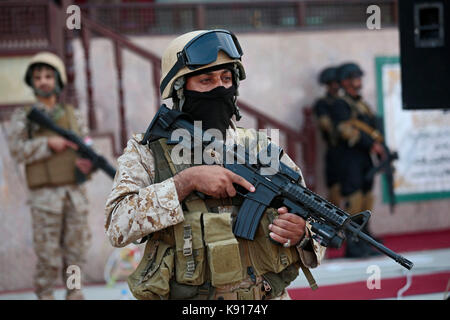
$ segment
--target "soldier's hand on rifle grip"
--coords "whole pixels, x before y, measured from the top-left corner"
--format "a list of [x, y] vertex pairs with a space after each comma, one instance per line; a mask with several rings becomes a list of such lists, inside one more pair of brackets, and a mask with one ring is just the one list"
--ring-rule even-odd
[[87, 175], [92, 171], [93, 167], [92, 161], [88, 160], [90, 159], [81, 158], [77, 158], [75, 162], [76, 167], [84, 174]]
[[227, 169], [217, 165], [202, 165], [186, 169], [175, 175], [174, 180], [180, 202], [192, 191], [197, 191], [216, 198], [221, 198], [234, 197], [236, 194], [236, 190], [232, 183], [240, 185], [250, 192], [254, 192], [255, 190], [254, 186], [240, 176]]
[[282, 244], [289, 242], [290, 246], [296, 245], [302, 239], [305, 234], [306, 230], [306, 221], [299, 216], [288, 212], [288, 210], [285, 206], [278, 209], [279, 217], [275, 219], [271, 225], [269, 225], [269, 230], [271, 231], [270, 236], [272, 239]]
[[73, 148], [71, 149], [77, 150], [78, 146], [74, 143], [59, 136], [53, 136], [48, 138], [47, 143], [50, 149], [55, 152], [58, 153], [63, 151], [68, 147]]

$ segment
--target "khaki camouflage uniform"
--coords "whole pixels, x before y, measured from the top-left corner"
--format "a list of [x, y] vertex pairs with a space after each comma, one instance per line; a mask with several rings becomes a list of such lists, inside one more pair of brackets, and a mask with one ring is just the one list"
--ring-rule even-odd
[[[168, 179], [160, 183], [153, 183], [155, 176], [155, 160], [148, 146], [138, 143], [143, 139], [143, 134], [137, 134], [130, 139], [123, 155], [118, 158], [118, 167], [114, 182], [112, 191], [107, 200], [106, 207], [106, 233], [114, 247], [122, 247], [147, 235], [180, 223], [184, 220], [183, 211], [179, 201], [173, 178]], [[313, 241], [314, 252], [307, 251], [299, 249], [299, 257], [306, 268], [313, 268], [319, 265], [325, 253], [325, 248]], [[232, 130], [227, 130], [226, 145], [233, 144], [236, 140], [239, 144], [244, 144], [244, 137], [239, 136], [234, 123], [232, 123]], [[230, 292], [237, 288], [249, 287], [251, 283], [250, 277], [237, 284], [215, 288], [219, 292]], [[287, 165], [301, 174], [300, 170], [286, 154], [280, 159]], [[226, 206], [219, 208], [219, 212], [230, 212]], [[289, 298], [286, 291], [281, 298]], [[261, 281], [260, 276], [257, 281]]]
[[[68, 266], [75, 265], [82, 267], [91, 236], [88, 224], [88, 206], [85, 187], [74, 184], [54, 187], [43, 187], [29, 190], [29, 202], [31, 209], [33, 228], [34, 249], [37, 256], [37, 262], [35, 278], [35, 290], [38, 297], [47, 297], [52, 295], [54, 285], [58, 277], [58, 273], [61, 271], [65, 285], [68, 274], [66, 272]], [[47, 137], [37, 137], [29, 140], [25, 109], [18, 109], [12, 114], [8, 138], [11, 153], [18, 163], [28, 164], [48, 158], [52, 156], [52, 152], [47, 143]], [[88, 131], [86, 125], [82, 119], [80, 113], [75, 108], [74, 113], [82, 136], [86, 136]], [[77, 290], [67, 293], [73, 295]]]

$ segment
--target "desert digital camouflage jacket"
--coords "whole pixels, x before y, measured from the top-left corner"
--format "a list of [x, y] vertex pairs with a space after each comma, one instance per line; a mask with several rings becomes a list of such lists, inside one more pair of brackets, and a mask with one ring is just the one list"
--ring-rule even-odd
[[[18, 108], [11, 116], [10, 124], [8, 130], [8, 142], [10, 151], [13, 158], [19, 163], [31, 163], [45, 159], [51, 156], [52, 152], [47, 143], [47, 137], [41, 137], [29, 138], [27, 121], [27, 112], [25, 108]], [[43, 210], [55, 213], [60, 213], [63, 211], [64, 199], [69, 196], [78, 212], [87, 210], [87, 199], [84, 185], [79, 186], [74, 184], [56, 187], [45, 187], [32, 190], [29, 190], [29, 196], [30, 206]], [[74, 109], [74, 114], [78, 123], [81, 136], [85, 137], [88, 133], [88, 128], [78, 109]], [[44, 104], [39, 106], [45, 108]]]
[[[107, 199], [105, 211], [105, 225], [106, 233], [112, 245], [116, 247], [122, 247], [147, 235], [177, 224], [184, 220], [182, 207], [178, 198], [173, 178], [168, 179], [160, 183], [154, 183], [155, 171], [154, 158], [149, 146], [140, 144], [143, 134], [136, 134], [129, 140], [124, 152], [118, 159], [118, 168], [114, 181], [112, 191]], [[309, 268], [313, 268], [319, 265], [325, 253], [325, 247], [320, 246], [314, 239], [314, 252], [307, 251], [299, 249], [299, 255], [304, 265]], [[226, 144], [233, 144], [235, 140], [242, 145], [245, 137], [239, 134], [233, 122], [231, 130], [227, 130]], [[301, 174], [300, 168], [284, 153], [281, 161]], [[246, 130], [246, 135], [250, 134], [256, 137], [254, 130]], [[307, 227], [311, 230], [307, 222]]]

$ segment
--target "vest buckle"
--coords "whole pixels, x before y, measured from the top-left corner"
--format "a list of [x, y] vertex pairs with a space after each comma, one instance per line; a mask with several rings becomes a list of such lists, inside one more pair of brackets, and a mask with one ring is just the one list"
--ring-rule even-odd
[[189, 256], [193, 254], [192, 247], [192, 230], [190, 225], [186, 225], [185, 224], [184, 229], [183, 240], [184, 238], [183, 252], [184, 256]]

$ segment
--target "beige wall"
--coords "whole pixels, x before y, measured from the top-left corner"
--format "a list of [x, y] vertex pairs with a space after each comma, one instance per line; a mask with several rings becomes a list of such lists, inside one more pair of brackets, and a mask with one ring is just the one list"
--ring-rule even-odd
[[[317, 74], [324, 66], [350, 61], [357, 61], [366, 72], [363, 94], [372, 106], [376, 107], [374, 60], [376, 56], [399, 55], [398, 33], [394, 28], [375, 31], [355, 30], [300, 32], [260, 34], [238, 34], [244, 53], [243, 61], [247, 72], [247, 79], [241, 83], [241, 99], [297, 130], [302, 122], [301, 108], [310, 104], [323, 92], [316, 82]], [[0, 291], [31, 287], [35, 260], [32, 245], [31, 223], [26, 197], [26, 192], [20, 167], [13, 162], [7, 149], [5, 139], [5, 129], [9, 123], [3, 123], [0, 132], [0, 195]], [[450, 200], [441, 200], [399, 204], [394, 215], [390, 214], [387, 206], [380, 202], [380, 180], [378, 176], [374, 189], [377, 197], [371, 227], [375, 235], [450, 228], [448, 213]], [[92, 45], [92, 66], [94, 89], [94, 99], [100, 131], [114, 131], [118, 139], [117, 83], [113, 59], [113, 48], [108, 40], [95, 39]], [[151, 68], [146, 61], [125, 50], [124, 59], [125, 100], [129, 132], [141, 132], [145, 130], [157, 107], [151, 85]], [[100, 282], [103, 278], [103, 267], [108, 255], [112, 250], [104, 234], [104, 204], [112, 183], [103, 173], [97, 173], [88, 185], [91, 206], [90, 219], [93, 232], [93, 244], [89, 252], [89, 260], [86, 272], [87, 280]], [[76, 86], [81, 109], [86, 112], [86, 97], [83, 52], [79, 41], [74, 41], [74, 56], [76, 76]], [[173, 37], [159, 36], [133, 39], [140, 45], [160, 55]], [[95, 140], [99, 149], [112, 160], [110, 147], [106, 140]], [[318, 154], [319, 176], [322, 182], [322, 147]], [[254, 126], [254, 120], [244, 119], [241, 126]], [[326, 194], [321, 182], [318, 193]], [[4, 89], [3, 81], [0, 86]]]
[[33, 101], [33, 92], [28, 86], [24, 86], [24, 75], [28, 64], [31, 57], [27, 56], [21, 56], [17, 57], [0, 57], [0, 104], [16, 104]]

